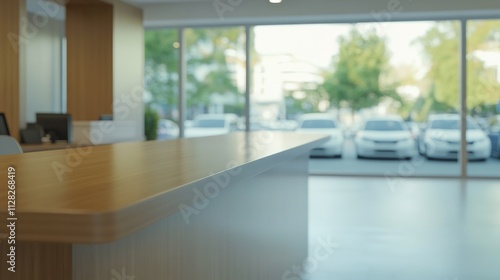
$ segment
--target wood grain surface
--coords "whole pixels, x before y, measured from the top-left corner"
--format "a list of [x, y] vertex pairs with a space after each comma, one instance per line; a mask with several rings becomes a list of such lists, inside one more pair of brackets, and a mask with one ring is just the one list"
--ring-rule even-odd
[[98, 120], [100, 115], [113, 114], [113, 5], [89, 0], [87, 4], [82, 4], [82, 1], [70, 1], [66, 6], [67, 65], [67, 112], [71, 114], [74, 121], [93, 120]]
[[20, 52], [23, 47], [23, 43], [26, 38], [24, 33], [21, 33], [20, 24], [22, 12], [26, 13], [25, 8], [25, 1], [11, 0], [0, 1], [0, 112], [5, 112], [11, 135], [19, 140], [19, 107], [20, 85]]
[[22, 242], [16, 243], [16, 256], [15, 273], [6, 269], [11, 266], [7, 263], [8, 259], [7, 253], [10, 246], [5, 242], [0, 241], [1, 254], [0, 259], [2, 263], [0, 266], [0, 279], [17, 280], [68, 280], [72, 279], [73, 266], [72, 257], [73, 248], [71, 244], [55, 243], [44, 243]]
[[[164, 141], [126, 143], [5, 156], [0, 158], [1, 181], [0, 204], [7, 205], [7, 186], [6, 171], [8, 166], [16, 167], [16, 189], [18, 226], [17, 235], [18, 240], [49, 242], [85, 243], [109, 242], [123, 237], [179, 211], [179, 204], [192, 200], [192, 189], [208, 183], [216, 178], [229, 179], [232, 183], [249, 178], [304, 153], [326, 141], [329, 137], [322, 135], [301, 135], [292, 133], [268, 132], [238, 133], [210, 137]], [[1, 217], [7, 215], [3, 206], [0, 210]]]

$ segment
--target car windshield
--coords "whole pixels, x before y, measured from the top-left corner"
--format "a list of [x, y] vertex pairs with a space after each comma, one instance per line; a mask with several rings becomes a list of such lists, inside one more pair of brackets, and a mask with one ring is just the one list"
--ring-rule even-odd
[[319, 119], [315, 120], [304, 120], [301, 125], [301, 128], [308, 129], [320, 129], [331, 128], [335, 128], [337, 127], [335, 121], [331, 120], [322, 120]]
[[160, 121], [159, 126], [162, 128], [166, 128], [173, 127], [173, 125], [167, 121]]
[[365, 126], [364, 130], [375, 131], [400, 131], [404, 130], [403, 126], [400, 121], [382, 120], [379, 120], [375, 121], [368, 121]]
[[[453, 120], [436, 120], [432, 121], [429, 127], [429, 128], [433, 129], [450, 130], [456, 130], [460, 129], [460, 124], [459, 120], [455, 119], [451, 119]], [[480, 128], [473, 122], [469, 120], [467, 122], [467, 129], [470, 130], [476, 130]]]
[[195, 127], [204, 128], [224, 128], [225, 124], [225, 121], [222, 119], [203, 119], [197, 121]]

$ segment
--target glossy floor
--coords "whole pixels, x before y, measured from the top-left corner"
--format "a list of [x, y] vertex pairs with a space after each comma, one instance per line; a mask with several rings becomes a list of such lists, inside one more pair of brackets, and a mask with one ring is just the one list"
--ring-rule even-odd
[[[301, 266], [292, 267], [285, 279], [338, 280], [414, 280], [500, 280], [500, 180], [473, 180], [463, 181], [457, 180], [377, 178], [353, 178], [319, 177], [312, 176], [310, 179], [309, 210], [309, 259]], [[308, 276], [298, 276], [299, 270], [309, 272]]]

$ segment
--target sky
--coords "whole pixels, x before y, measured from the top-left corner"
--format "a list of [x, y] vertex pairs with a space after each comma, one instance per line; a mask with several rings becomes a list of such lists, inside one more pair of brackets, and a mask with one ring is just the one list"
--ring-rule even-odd
[[[279, 54], [286, 53], [293, 54], [296, 58], [305, 60], [323, 68], [327, 68], [330, 64], [332, 56], [336, 53], [338, 48], [337, 39], [340, 35], [347, 34], [352, 27], [350, 24], [308, 24], [310, 25], [262, 26], [255, 27], [255, 46], [257, 51], [262, 54]], [[420, 49], [416, 45], [412, 43], [415, 39], [423, 35], [432, 26], [433, 22], [393, 22], [391, 23], [374, 23], [362, 24], [356, 25], [362, 30], [368, 26], [375, 26], [377, 31], [388, 38], [388, 44], [391, 54], [391, 64], [395, 65], [402, 64], [409, 64], [417, 66], [422, 66], [424, 62]]]

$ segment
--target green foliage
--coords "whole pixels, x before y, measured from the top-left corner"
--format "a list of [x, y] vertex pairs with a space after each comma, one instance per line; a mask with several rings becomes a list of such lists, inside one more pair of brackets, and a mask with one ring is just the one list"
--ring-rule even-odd
[[[459, 83], [459, 74], [460, 64], [459, 57], [460, 26], [458, 22], [437, 22], [427, 33], [416, 41], [422, 48], [431, 66], [426, 76], [430, 86], [427, 90], [427, 96], [432, 90], [436, 102], [458, 109], [460, 92]], [[500, 40], [500, 21], [468, 21], [468, 36], [467, 40], [468, 46], [467, 82], [468, 106], [470, 108], [495, 103], [500, 99], [500, 86], [492, 70], [487, 68], [484, 62], [480, 60], [474, 55], [474, 51], [483, 50], [491, 50], [494, 44], [498, 50], [498, 43]]]
[[[176, 29], [164, 29], [160, 30], [148, 30], [145, 34], [145, 82], [147, 91], [151, 93], [153, 99], [152, 102], [160, 104], [165, 104], [169, 106], [178, 102], [178, 66], [179, 56], [178, 49], [174, 48], [174, 44], [178, 39], [178, 33]], [[171, 112], [167, 112], [167, 117], [171, 118]]]
[[414, 119], [416, 121], [423, 122], [427, 121], [429, 114], [438, 113], [457, 113], [457, 109], [444, 102], [441, 102], [436, 99], [436, 94], [435, 85], [431, 85], [430, 90], [427, 96], [420, 96], [413, 105], [411, 109], [412, 112], [415, 112]]
[[229, 69], [227, 53], [231, 51], [235, 52], [244, 50], [244, 30], [241, 28], [196, 28], [196, 29], [186, 29], [187, 67], [187, 77], [188, 81], [187, 92], [187, 103], [188, 107], [200, 105], [209, 105], [211, 94], [232, 95], [242, 94], [238, 90], [234, 81], [231, 68]]
[[[287, 115], [296, 115], [302, 113], [304, 114], [309, 113], [316, 113], [322, 111], [320, 108], [325, 100], [328, 104], [329, 97], [328, 93], [324, 90], [322, 86], [313, 85], [309, 82], [303, 82], [298, 85], [299, 89], [291, 91], [285, 91], [285, 102]], [[301, 92], [303, 96], [296, 96], [297, 92]]]
[[375, 106], [384, 98], [392, 98], [399, 101], [401, 100], [395, 91], [395, 85], [383, 86], [380, 81], [382, 76], [388, 69], [389, 54], [388, 53], [386, 39], [378, 36], [375, 30], [370, 31], [362, 34], [357, 29], [353, 28], [348, 35], [339, 37], [339, 44], [340, 46], [339, 55], [334, 59], [332, 68], [326, 76], [323, 88], [328, 94], [332, 104], [339, 107], [344, 103], [354, 111]]
[[434, 27], [429, 30], [425, 35], [416, 41], [420, 44], [431, 65], [427, 75], [428, 78], [431, 82], [431, 86], [428, 90], [429, 94], [433, 90], [433, 96], [438, 103], [444, 103], [450, 106], [458, 108], [459, 102], [459, 86], [458, 82], [459, 74], [459, 42], [458, 38], [460, 29], [458, 22], [437, 22]]
[[290, 96], [286, 96], [285, 99], [286, 109], [286, 113], [289, 115], [297, 115], [310, 113], [314, 112], [314, 105], [307, 101], [303, 100], [298, 100]]
[[242, 103], [238, 103], [240, 104], [228, 104], [224, 105], [224, 113], [230, 113], [242, 116], [246, 113], [244, 112], [245, 108], [245, 105]]
[[[186, 101], [188, 108], [204, 108], [210, 105], [211, 95], [215, 94], [232, 96], [244, 94], [238, 91], [234, 79], [234, 70], [229, 66], [233, 64], [244, 63], [244, 59], [235, 58], [244, 50], [245, 38], [244, 28], [237, 27], [235, 28], [191, 28], [185, 30], [186, 71], [187, 77], [186, 91], [187, 95]], [[154, 103], [171, 105], [178, 103], [178, 91], [179, 71], [178, 67], [179, 59], [179, 49], [173, 47], [178, 40], [178, 29], [163, 29], [146, 31], [146, 88], [151, 93]]]
[[157, 130], [159, 122], [159, 117], [158, 112], [148, 107], [145, 111], [145, 132], [146, 140], [156, 140], [157, 138]]

